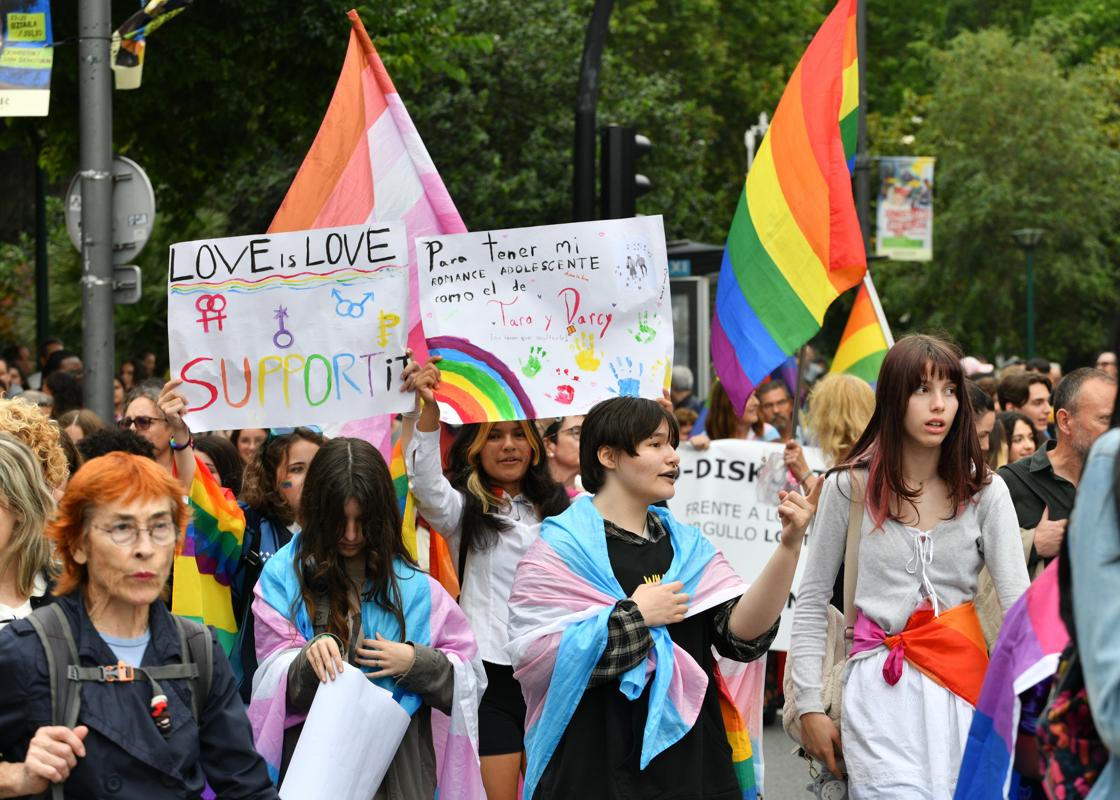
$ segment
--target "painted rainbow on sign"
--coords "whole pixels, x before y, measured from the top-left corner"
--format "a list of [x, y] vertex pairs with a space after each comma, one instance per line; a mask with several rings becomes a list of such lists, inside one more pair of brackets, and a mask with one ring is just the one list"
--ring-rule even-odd
[[444, 336], [427, 338], [430, 355], [440, 356], [441, 385], [436, 394], [438, 400], [449, 405], [464, 422], [505, 421], [536, 418], [536, 414], [530, 399], [509, 367], [494, 355], [461, 338]]

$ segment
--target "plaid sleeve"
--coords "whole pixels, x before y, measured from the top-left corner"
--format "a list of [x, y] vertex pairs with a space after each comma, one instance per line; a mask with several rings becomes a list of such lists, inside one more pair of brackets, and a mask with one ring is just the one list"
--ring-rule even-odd
[[588, 689], [610, 682], [638, 664], [645, 658], [652, 645], [652, 638], [636, 603], [630, 599], [625, 599], [618, 602], [608, 619], [608, 639], [603, 655], [593, 670], [588, 682]]
[[730, 618], [738, 598], [728, 601], [715, 609], [712, 619], [712, 628], [713, 644], [720, 655], [731, 660], [742, 662], [749, 662], [764, 657], [777, 634], [780, 623], [780, 615], [769, 630], [757, 638], [749, 641], [738, 638], [730, 631]]

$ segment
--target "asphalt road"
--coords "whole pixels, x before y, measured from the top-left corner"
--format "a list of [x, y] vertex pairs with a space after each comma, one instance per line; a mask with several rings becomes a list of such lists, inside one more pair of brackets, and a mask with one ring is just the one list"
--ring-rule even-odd
[[795, 745], [783, 730], [780, 719], [764, 729], [763, 740], [764, 762], [765, 769], [764, 778], [765, 800], [812, 800], [813, 795], [805, 790], [810, 781], [807, 761], [791, 753]]

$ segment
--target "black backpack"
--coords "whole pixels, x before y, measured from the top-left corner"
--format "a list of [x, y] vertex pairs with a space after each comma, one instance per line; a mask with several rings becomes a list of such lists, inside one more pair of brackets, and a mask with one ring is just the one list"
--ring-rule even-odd
[[[189, 679], [192, 711], [195, 721], [199, 721], [211, 688], [213, 672], [213, 649], [210, 630], [199, 622], [172, 615], [180, 640], [181, 663], [151, 667], [126, 668], [128, 675], [119, 674], [122, 667], [82, 667], [70, 623], [60, 605], [52, 604], [36, 610], [27, 619], [38, 635], [46, 657], [51, 694], [52, 724], [73, 728], [77, 723], [81, 704], [80, 686], [82, 681], [113, 682], [132, 681], [134, 673], [147, 678], [153, 687], [153, 695], [162, 693], [157, 680]], [[50, 795], [58, 800], [64, 797], [62, 784], [52, 784]]]

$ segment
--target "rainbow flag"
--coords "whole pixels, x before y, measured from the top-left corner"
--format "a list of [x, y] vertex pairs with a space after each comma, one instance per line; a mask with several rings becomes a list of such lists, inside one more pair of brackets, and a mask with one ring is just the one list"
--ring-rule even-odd
[[418, 527], [414, 498], [410, 491], [401, 442], [399, 439], [393, 446], [389, 468], [403, 522], [402, 537], [409, 553], [419, 566], [439, 583], [452, 598], [458, 598], [460, 587], [456, 571], [446, 542], [440, 534], [427, 528]]
[[188, 497], [191, 516], [186, 533], [176, 552], [173, 564], [172, 612], [213, 627], [219, 642], [228, 656], [232, 653], [237, 633], [237, 624], [233, 613], [230, 582], [241, 558], [245, 525], [244, 514], [232, 497], [227, 495], [198, 459]]
[[826, 309], [839, 294], [857, 284], [867, 268], [864, 247], [849, 180], [856, 152], [859, 107], [856, 25], [857, 0], [840, 0], [811, 42], [788, 83], [747, 179], [730, 227], [718, 285], [711, 349], [716, 370], [736, 408], [741, 410], [754, 387], [820, 329]]
[[1021, 710], [1020, 695], [1056, 673], [1061, 653], [1068, 643], [1068, 634], [1059, 612], [1058, 559], [1055, 559], [1006, 614], [998, 639], [994, 647], [971, 725], [954, 796], [955, 800], [986, 800], [1019, 796], [1014, 788], [1018, 781], [1013, 762]]
[[877, 295], [868, 273], [865, 277], [857, 296], [837, 350], [830, 371], [837, 373], [848, 373], [860, 378], [875, 386], [881, 365], [889, 348], [893, 345], [893, 338], [882, 314]]

